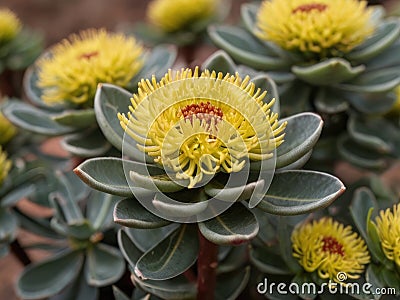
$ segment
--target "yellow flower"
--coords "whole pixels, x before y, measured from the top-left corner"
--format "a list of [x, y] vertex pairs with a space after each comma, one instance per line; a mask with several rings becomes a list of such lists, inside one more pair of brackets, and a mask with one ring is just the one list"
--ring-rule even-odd
[[8, 9], [0, 9], [0, 45], [1, 45], [13, 39], [20, 31], [22, 27], [20, 20], [17, 17], [13, 12]]
[[389, 209], [380, 212], [380, 215], [375, 219], [381, 243], [381, 246], [385, 254], [388, 259], [394, 261], [400, 267], [400, 204], [393, 206], [393, 212]]
[[273, 42], [287, 50], [300, 52], [314, 55], [320, 58], [335, 56], [348, 52], [361, 43], [371, 34], [374, 28], [370, 21], [371, 13], [371, 9], [366, 7], [366, 1], [350, 0], [274, 0], [263, 2], [259, 11], [257, 18], [257, 23], [258, 27], [256, 33], [260, 39]]
[[79, 35], [74, 34], [52, 48], [49, 54], [38, 61], [39, 72], [38, 86], [43, 89], [43, 100], [49, 104], [65, 102], [83, 106], [92, 106], [97, 85], [102, 82], [114, 84], [122, 87], [126, 87], [135, 74], [136, 75], [142, 66], [142, 48], [133, 37], [127, 37], [122, 34], [108, 33], [102, 29], [98, 30], [92, 29], [81, 32]]
[[138, 93], [133, 95], [128, 115], [118, 114], [121, 125], [130, 136], [137, 141], [139, 149], [154, 158], [155, 162], [161, 164], [167, 169], [172, 169], [177, 179], [189, 179], [189, 188], [193, 187], [203, 179], [203, 175], [213, 175], [220, 171], [230, 173], [242, 170], [246, 159], [255, 160], [264, 160], [273, 157], [273, 150], [283, 142], [283, 132], [286, 126], [286, 122], [278, 123], [278, 114], [269, 111], [275, 100], [267, 104], [263, 102], [266, 92], [255, 88], [249, 77], [241, 78], [238, 74], [234, 75], [211, 72], [207, 70], [200, 74], [197, 67], [193, 72], [190, 68], [174, 72], [170, 70], [158, 83], [154, 77], [150, 80], [142, 80], [139, 84]]
[[11, 122], [3, 116], [3, 115], [0, 111], [0, 145], [4, 145], [5, 144], [9, 141], [15, 136], [16, 132], [17, 131], [15, 126], [11, 124]]
[[2, 150], [0, 146], [0, 187], [4, 180], [7, 176], [12, 164], [10, 160], [7, 160], [7, 156], [5, 152], [3, 151]]
[[357, 279], [364, 270], [366, 264], [370, 263], [370, 257], [364, 240], [357, 235], [357, 233], [352, 232], [352, 228], [344, 225], [335, 221], [331, 218], [324, 218], [310, 223], [302, 224], [293, 231], [291, 239], [292, 239], [293, 255], [299, 262], [306, 272], [312, 272], [317, 271], [320, 278], [341, 282], [337, 277], [338, 273], [343, 272], [351, 279]]
[[219, 4], [219, 0], [176, 0], [172, 1], [168, 0], [154, 0], [148, 5], [147, 15], [151, 23], [155, 25], [165, 32], [172, 32], [181, 30], [197, 21], [205, 21], [215, 15]]

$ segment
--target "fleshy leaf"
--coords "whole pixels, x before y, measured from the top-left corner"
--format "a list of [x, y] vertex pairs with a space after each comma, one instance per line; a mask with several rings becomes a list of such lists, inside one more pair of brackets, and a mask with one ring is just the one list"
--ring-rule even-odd
[[93, 109], [81, 109], [77, 110], [66, 110], [59, 114], [52, 117], [53, 120], [62, 125], [68, 126], [76, 128], [86, 128], [94, 125], [97, 124], [96, 119], [95, 113]]
[[298, 170], [289, 170], [276, 173], [267, 193], [257, 207], [269, 213], [281, 215], [294, 215], [307, 213], [317, 209], [326, 207], [344, 192], [345, 188], [342, 182], [337, 178], [328, 174], [314, 171]]
[[312, 110], [310, 98], [311, 96], [311, 87], [305, 84], [299, 80], [294, 80], [279, 86], [280, 104], [281, 116], [289, 116], [306, 111], [310, 111]]
[[263, 188], [265, 184], [264, 180], [260, 180], [252, 182], [242, 186], [234, 187], [228, 187], [214, 180], [205, 186], [205, 190], [206, 194], [219, 200], [229, 202], [246, 200], [250, 199], [250, 198], [255, 191], [259, 191]]
[[287, 267], [285, 263], [279, 255], [269, 252], [261, 248], [257, 248], [255, 249], [251, 249], [250, 254], [250, 261], [255, 265], [257, 269], [264, 273], [270, 274], [283, 275], [291, 274], [292, 273]]
[[35, 192], [36, 189], [34, 184], [24, 184], [26, 185], [21, 185], [15, 188], [0, 199], [0, 207], [7, 207], [15, 205], [18, 201], [25, 197], [27, 197]]
[[252, 31], [256, 28], [256, 24], [257, 14], [259, 9], [259, 5], [255, 3], [244, 3], [241, 7], [241, 17], [246, 28], [249, 32], [254, 32]]
[[91, 129], [81, 132], [68, 135], [63, 138], [61, 142], [63, 148], [72, 154], [81, 157], [92, 157], [104, 155], [109, 149], [110, 151], [111, 146], [99, 130], [96, 127], [95, 129]]
[[250, 277], [250, 268], [248, 265], [244, 270], [240, 270], [231, 274], [223, 274], [217, 277], [217, 280], [215, 294], [215, 299], [218, 300], [234, 299], [238, 299], [241, 293], [246, 287]]
[[298, 78], [307, 82], [313, 85], [329, 85], [342, 82], [347, 81], [354, 78], [359, 75], [365, 70], [365, 66], [361, 65], [354, 67], [351, 66], [350, 62], [344, 59], [340, 58], [331, 58], [309, 66], [293, 66], [292, 71]]
[[318, 112], [323, 113], [331, 114], [335, 114], [347, 111], [349, 107], [349, 104], [345, 96], [333, 89], [320, 88], [314, 100], [314, 104]]
[[137, 262], [134, 272], [138, 277], [143, 279], [164, 280], [172, 278], [181, 274], [194, 264], [197, 258], [199, 249], [197, 234], [194, 226], [186, 225], [181, 225], [180, 227], [144, 254]]
[[114, 222], [123, 226], [142, 229], [156, 228], [165, 226], [169, 224], [170, 222], [155, 215], [150, 212], [146, 209], [134, 198], [128, 198], [120, 201], [115, 205], [114, 210]]
[[275, 83], [268, 74], [260, 74], [252, 78], [252, 82], [256, 85], [256, 88], [260, 88], [262, 92], [263, 91], [267, 91], [267, 95], [266, 96], [263, 100], [264, 103], [268, 103], [274, 99], [275, 99], [275, 103], [274, 104], [271, 108], [271, 112], [272, 111], [279, 114], [280, 112], [280, 103], [278, 89]]
[[344, 95], [348, 102], [355, 108], [364, 114], [384, 114], [388, 112], [392, 108], [396, 101], [396, 95], [393, 93], [379, 93], [373, 94], [369, 93], [347, 92]]
[[144, 253], [138, 249], [124, 229], [120, 229], [118, 232], [118, 244], [121, 251], [124, 257], [132, 268], [134, 268], [137, 262], [142, 255]]
[[275, 53], [271, 51], [257, 40], [248, 32], [238, 27], [222, 26], [212, 26], [207, 30], [211, 39], [216, 45], [224, 50], [236, 60], [256, 69], [262, 69], [275, 70], [289, 67], [289, 63], [287, 60], [277, 57]]
[[73, 252], [69, 251], [51, 257], [42, 261], [39, 263], [30, 265], [25, 268], [17, 283], [17, 292], [20, 297], [24, 299], [35, 299], [44, 298], [55, 295], [61, 291], [77, 277], [83, 262], [83, 254], [77, 250]]
[[125, 263], [121, 254], [117, 249], [107, 245], [100, 243], [91, 248], [87, 253], [86, 263], [85, 267], [86, 277], [87, 282], [91, 285], [99, 287], [109, 285], [115, 282], [123, 275], [125, 268]]
[[287, 126], [285, 130], [285, 141], [277, 149], [277, 159], [276, 164], [277, 168], [281, 168], [293, 163], [302, 157], [312, 149], [316, 142], [317, 142], [322, 130], [323, 124], [321, 117], [313, 113], [302, 113], [281, 120], [280, 122], [287, 121]]
[[230, 58], [226, 52], [222, 50], [218, 50], [213, 54], [209, 57], [207, 59], [203, 64], [202, 66], [202, 70], [208, 69], [208, 70], [212, 71], [234, 74], [236, 71], [236, 66], [232, 59]]
[[154, 166], [147, 166], [147, 174], [143, 174], [144, 172], [136, 171], [140, 168], [130, 168], [131, 171], [129, 173], [131, 181], [137, 186], [144, 189], [169, 193], [176, 192], [184, 189], [187, 184], [188, 184], [186, 180], [173, 180], [159, 168]]
[[18, 225], [17, 218], [7, 209], [0, 208], [0, 244], [5, 243], [11, 242], [15, 238]]
[[204, 237], [215, 244], [222, 245], [238, 245], [253, 239], [257, 234], [259, 230], [259, 226], [256, 218], [242, 203], [235, 203], [227, 210], [221, 214], [207, 221], [199, 223], [199, 228]]
[[3, 114], [16, 126], [26, 130], [32, 132], [49, 136], [57, 136], [62, 135], [76, 131], [76, 128], [71, 127], [62, 125], [53, 120], [52, 118], [54, 115], [47, 111], [43, 111], [39, 109], [22, 102], [14, 100], [15, 101], [7, 101], [2, 107]]
[[[247, 264], [248, 248], [250, 247], [246, 244], [238, 246], [219, 246], [219, 253], [218, 257], [219, 261], [217, 269], [217, 274], [228, 273], [240, 269]], [[221, 252], [221, 248], [225, 250], [225, 249], [229, 249], [228, 250], [225, 257], [221, 255], [226, 253]]]

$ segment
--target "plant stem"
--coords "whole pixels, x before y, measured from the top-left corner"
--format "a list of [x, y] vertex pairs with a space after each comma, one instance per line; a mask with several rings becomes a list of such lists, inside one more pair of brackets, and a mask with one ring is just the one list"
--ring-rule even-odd
[[6, 69], [1, 73], [0, 74], [0, 95], [3, 96], [7, 96], [9, 97], [16, 96], [13, 84], [13, 75], [11, 71], [7, 69]]
[[24, 266], [31, 264], [31, 260], [24, 249], [22, 247], [17, 239], [15, 239], [10, 245], [11, 250], [12, 252]]
[[215, 291], [216, 283], [216, 269], [218, 265], [218, 246], [215, 244], [209, 241], [198, 231], [199, 240], [200, 248], [197, 265], [198, 270], [197, 287], [197, 300], [213, 300]]

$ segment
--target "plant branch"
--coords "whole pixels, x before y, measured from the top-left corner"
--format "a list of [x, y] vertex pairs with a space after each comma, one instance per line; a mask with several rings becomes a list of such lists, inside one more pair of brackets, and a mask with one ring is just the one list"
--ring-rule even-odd
[[12, 252], [24, 266], [31, 264], [31, 260], [17, 239], [15, 239], [10, 245], [10, 247]]

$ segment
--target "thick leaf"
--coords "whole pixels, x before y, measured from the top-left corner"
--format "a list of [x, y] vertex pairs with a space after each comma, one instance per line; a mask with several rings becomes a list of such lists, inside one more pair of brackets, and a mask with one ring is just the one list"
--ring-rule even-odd
[[338, 149], [339, 153], [343, 158], [359, 167], [366, 168], [378, 169], [382, 169], [386, 167], [387, 163], [384, 157], [379, 153], [371, 151], [371, 149], [366, 148], [361, 145], [357, 143], [347, 135], [342, 135], [344, 136], [339, 137], [337, 144]]
[[279, 87], [280, 102], [281, 116], [291, 116], [297, 113], [299, 113], [312, 110], [310, 98], [311, 98], [311, 87], [305, 84], [299, 80], [293, 80]]
[[15, 238], [18, 225], [17, 218], [7, 209], [0, 208], [0, 244], [5, 243], [11, 242]]
[[83, 157], [92, 157], [104, 155], [109, 149], [110, 151], [111, 145], [107, 141], [101, 132], [96, 128], [95, 129], [91, 129], [78, 133], [71, 134], [66, 136], [62, 139], [61, 144], [67, 151], [76, 156]]
[[[223, 246], [219, 247], [219, 253], [218, 257], [219, 261], [217, 269], [217, 274], [228, 273], [243, 268], [243, 266], [247, 264], [248, 248], [250, 247], [246, 244], [238, 246]], [[225, 257], [221, 258], [221, 248], [225, 248], [229, 250], [228, 251]]]
[[232, 274], [225, 274], [218, 276], [217, 281], [215, 293], [215, 299], [219, 300], [236, 299], [240, 296], [241, 293], [246, 287], [250, 277], [250, 267], [248, 266], [243, 270], [245, 271], [241, 270]]
[[120, 252], [116, 248], [103, 244], [98, 244], [88, 250], [87, 255], [85, 267], [86, 277], [87, 282], [91, 285], [97, 287], [106, 286], [111, 284], [117, 281], [123, 274], [125, 270], [125, 263], [123, 258]]
[[35, 185], [31, 184], [25, 184], [27, 185], [22, 185], [18, 187], [17, 187], [8, 193], [0, 199], [0, 207], [7, 207], [15, 205], [18, 201], [25, 197], [27, 197], [35, 192]]
[[196, 230], [195, 226], [186, 225], [182, 225], [175, 231], [143, 255], [138, 261], [135, 268], [135, 275], [143, 279], [164, 280], [172, 278], [181, 274], [194, 264], [197, 258], [199, 248]]
[[120, 197], [96, 191], [92, 191], [89, 197], [86, 201], [86, 217], [95, 230], [102, 231], [114, 226], [112, 212], [115, 205], [120, 199]]
[[220, 245], [238, 245], [246, 242], [254, 238], [257, 234], [259, 230], [259, 225], [253, 213], [246, 208], [242, 203], [235, 203], [226, 211], [212, 219], [199, 223], [199, 228], [204, 237], [213, 243]]
[[349, 92], [345, 92], [344, 96], [349, 103], [355, 108], [359, 111], [364, 114], [376, 115], [380, 115], [384, 114], [388, 112], [392, 109], [395, 104], [397, 98], [395, 93], [390, 92], [371, 94], [372, 93]]
[[[300, 273], [296, 274], [292, 280], [292, 283], [299, 287], [303, 287], [307, 284], [313, 282], [311, 277], [309, 273], [308, 273], [302, 272], [304, 273]], [[301, 288], [299, 295], [298, 295], [301, 299], [305, 299], [310, 300], [315, 299], [317, 296], [316, 288], [314, 292], [311, 288], [309, 289], [303, 288], [302, 290]]]
[[118, 232], [118, 245], [124, 257], [131, 267], [132, 267], [133, 270], [135, 266], [140, 257], [143, 255], [143, 252], [138, 249], [124, 229], [120, 229]]
[[132, 300], [122, 292], [119, 288], [114, 285], [112, 286], [114, 298], [117, 300]]
[[7, 101], [2, 107], [3, 114], [16, 126], [26, 130], [32, 132], [49, 136], [57, 136], [62, 135], [73, 132], [76, 128], [65, 126], [56, 122], [51, 118], [55, 115], [47, 111], [44, 111], [29, 105], [20, 101]]
[[137, 229], [125, 228], [126, 232], [129, 236], [137, 248], [142, 252], [146, 252], [159, 243], [167, 236], [172, 234], [172, 232], [176, 230], [180, 225], [176, 223], [171, 224], [163, 227], [151, 229]]
[[257, 207], [269, 213], [281, 215], [294, 215], [307, 213], [327, 206], [335, 200], [338, 196], [344, 192], [345, 188], [342, 182], [337, 178], [328, 174], [314, 171], [298, 170], [289, 170], [276, 173], [274, 178], [267, 193]]
[[323, 124], [321, 117], [316, 114], [310, 113], [301, 113], [281, 120], [280, 122], [287, 122], [287, 126], [285, 130], [285, 141], [277, 149], [277, 159], [276, 164], [277, 168], [281, 168], [293, 163], [308, 153], [313, 147], [318, 140], [322, 130]]
[[123, 164], [128, 162], [121, 159], [108, 157], [88, 159], [73, 170], [86, 184], [97, 190], [108, 193], [124, 197], [129, 197], [133, 194], [129, 186], [125, 177], [124, 168]]
[[130, 171], [129, 174], [131, 181], [138, 187], [149, 190], [154, 191], [169, 193], [177, 192], [184, 189], [188, 184], [188, 180], [172, 180], [168, 175], [164, 174], [164, 171], [159, 168], [154, 166], [148, 165], [146, 170], [140, 170], [138, 164], [137, 164], [136, 168], [129, 168]]
[[278, 255], [274, 253], [268, 252], [262, 248], [257, 248], [255, 249], [251, 249], [250, 254], [250, 260], [252, 264], [254, 264], [257, 269], [264, 273], [271, 274], [281, 275], [285, 275], [292, 274], [291, 270], [288, 269], [284, 260]]
[[156, 228], [165, 226], [169, 224], [170, 222], [155, 215], [150, 212], [146, 209], [139, 203], [137, 199], [133, 198], [128, 198], [120, 201], [115, 205], [114, 210], [114, 222], [123, 226], [142, 229]]
[[250, 199], [254, 193], [259, 192], [263, 189], [265, 185], [265, 181], [261, 179], [257, 181], [251, 182], [243, 186], [231, 187], [226, 186], [220, 183], [215, 180], [211, 182], [205, 186], [205, 191], [207, 195], [214, 198], [222, 201], [231, 202], [236, 202]]
[[176, 299], [187, 300], [191, 299], [195, 299], [197, 293], [196, 284], [187, 280], [183, 275], [171, 279], [165, 280], [147, 280], [143, 281], [141, 280], [133, 274], [132, 277], [133, 282], [145, 291], [153, 295], [155, 295], [163, 299], [171, 300]]
[[314, 100], [314, 104], [318, 112], [330, 114], [335, 114], [340, 113], [345, 111], [349, 108], [349, 104], [345, 96], [333, 89], [320, 88]]
[[66, 287], [62, 292], [57, 295], [50, 298], [49, 300], [94, 300], [98, 299], [99, 289], [95, 287], [88, 284], [84, 277], [84, 272], [80, 272], [79, 276], [75, 280], [72, 284]]
[[241, 17], [246, 28], [249, 32], [253, 32], [256, 27], [257, 14], [259, 10], [259, 4], [255, 3], [244, 3], [241, 7]]
[[261, 89], [261, 91], [267, 91], [267, 95], [266, 96], [263, 100], [264, 103], [268, 103], [274, 99], [275, 103], [274, 104], [271, 108], [271, 112], [272, 111], [279, 114], [280, 112], [280, 108], [279, 95], [277, 86], [270, 76], [266, 74], [260, 74], [252, 78], [252, 82], [257, 86], [255, 87]]
[[393, 20], [388, 20], [381, 23], [372, 36], [359, 46], [354, 49], [345, 56], [353, 61], [365, 62], [376, 56], [380, 54], [396, 41], [400, 35], [400, 22], [395, 19], [391, 19]]
[[400, 65], [400, 58], [398, 54], [400, 50], [400, 43], [396, 42], [387, 49], [380, 55], [367, 62], [366, 61], [367, 71], [369, 71], [376, 70]]
[[341, 58], [331, 58], [309, 66], [293, 66], [292, 71], [298, 78], [313, 85], [329, 85], [343, 82], [354, 78], [360, 74], [365, 70], [365, 66], [361, 65], [360, 66], [352, 67], [350, 63], [346, 60]]
[[68, 126], [76, 128], [81, 128], [83, 129], [94, 125], [97, 124], [94, 110], [91, 107], [90, 109], [68, 110], [63, 111], [62, 113], [54, 116], [53, 120], [62, 125]]
[[235, 74], [236, 70], [236, 66], [232, 59], [230, 58], [226, 52], [222, 50], [218, 50], [213, 54], [209, 57], [207, 59], [203, 64], [201, 69], [203, 70], [207, 69], [211, 71], [222, 72], [222, 73], [227, 74], [225, 73]]
[[289, 67], [289, 62], [286, 60], [276, 56], [276, 54], [262, 44], [246, 31], [238, 27], [220, 26], [212, 26], [207, 30], [211, 39], [216, 45], [224, 50], [236, 60], [256, 69], [262, 69], [275, 70]]
[[[301, 169], [309, 160], [311, 156], [315, 153], [314, 150], [315, 149], [312, 149], [303, 156], [292, 163], [283, 167], [275, 169], [277, 170], [275, 171], [293, 170]], [[318, 144], [315, 145], [318, 146]], [[333, 156], [329, 157], [332, 158], [332, 157]]]
[[[291, 237], [292, 229], [289, 225], [289, 221], [292, 219], [297, 220], [297, 218], [292, 218], [280, 216], [279, 218], [277, 234], [279, 238], [279, 246], [281, 258], [285, 261], [285, 265], [295, 274], [299, 273], [302, 269], [297, 260], [293, 257], [292, 244]], [[296, 226], [297, 224], [300, 222], [296, 222]]]
[[25, 268], [20, 277], [16, 286], [18, 295], [24, 299], [32, 299], [45, 298], [56, 294], [60, 292], [77, 277], [83, 262], [83, 254], [78, 251], [71, 252], [69, 251], [51, 257], [36, 264], [33, 264]]

